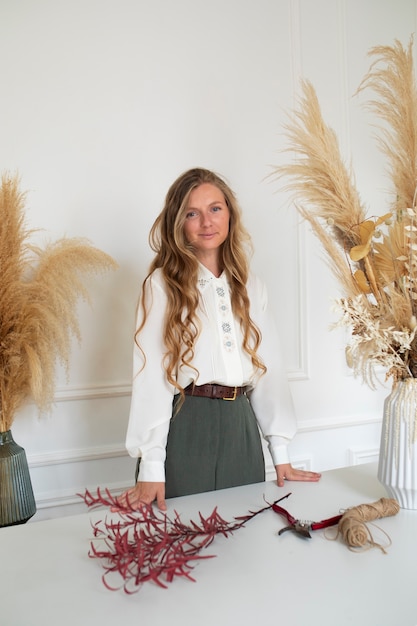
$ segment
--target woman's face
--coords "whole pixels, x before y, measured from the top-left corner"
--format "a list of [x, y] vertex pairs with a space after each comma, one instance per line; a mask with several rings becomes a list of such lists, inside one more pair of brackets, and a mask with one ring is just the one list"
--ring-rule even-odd
[[186, 239], [194, 248], [197, 258], [202, 262], [209, 259], [218, 258], [219, 254], [219, 250], [221, 246], [227, 238], [229, 233], [230, 213], [223, 194], [218, 187], [210, 183], [203, 183], [193, 190], [190, 195], [186, 211], [186, 216], [184, 226], [184, 230]]

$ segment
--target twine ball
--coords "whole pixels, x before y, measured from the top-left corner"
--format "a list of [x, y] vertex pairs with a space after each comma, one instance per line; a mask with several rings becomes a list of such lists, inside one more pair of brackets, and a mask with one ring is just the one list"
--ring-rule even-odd
[[369, 504], [364, 504], [348, 509], [343, 515], [338, 524], [338, 532], [344, 541], [350, 548], [355, 549], [375, 547], [379, 547], [384, 553], [385, 551], [382, 545], [375, 542], [369, 529], [365, 523], [381, 518], [395, 515], [399, 512], [400, 506], [396, 500], [387, 498], [382, 498], [376, 502]]

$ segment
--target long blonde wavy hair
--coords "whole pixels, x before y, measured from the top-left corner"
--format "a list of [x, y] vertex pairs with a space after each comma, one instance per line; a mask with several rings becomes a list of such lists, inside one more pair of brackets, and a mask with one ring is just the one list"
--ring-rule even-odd
[[171, 186], [166, 196], [164, 207], [152, 226], [149, 237], [150, 246], [155, 253], [155, 257], [149, 268], [149, 272], [143, 283], [141, 295], [142, 321], [135, 334], [135, 341], [140, 349], [140, 333], [146, 322], [148, 311], [145, 293], [146, 284], [154, 270], [160, 268], [165, 281], [168, 301], [163, 332], [163, 338], [166, 348], [164, 364], [168, 382], [178, 389], [183, 399], [183, 389], [176, 380], [176, 374], [180, 366], [188, 366], [198, 372], [193, 365], [194, 345], [199, 333], [199, 323], [197, 312], [199, 301], [199, 292], [197, 288], [198, 269], [199, 264], [192, 245], [185, 239], [184, 224], [191, 192], [202, 184], [208, 183], [217, 187], [223, 194], [230, 213], [229, 234], [220, 251], [220, 264], [228, 279], [231, 289], [231, 302], [233, 312], [240, 324], [243, 335], [243, 348], [248, 354], [256, 371], [261, 375], [267, 370], [257, 353], [261, 339], [260, 331], [251, 319], [249, 313], [250, 304], [246, 286], [249, 274], [249, 266], [248, 253], [251, 249], [251, 239], [242, 222], [241, 211], [234, 193], [222, 178], [210, 170], [199, 168], [193, 168], [183, 173]]

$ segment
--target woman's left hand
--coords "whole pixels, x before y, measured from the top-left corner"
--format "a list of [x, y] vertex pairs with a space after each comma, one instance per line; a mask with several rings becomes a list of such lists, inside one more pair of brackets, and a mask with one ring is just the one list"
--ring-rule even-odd
[[287, 464], [281, 464], [275, 466], [277, 477], [277, 485], [280, 487], [284, 486], [284, 480], [295, 481], [299, 481], [316, 482], [320, 480], [322, 474], [315, 472], [302, 470], [293, 468], [289, 463]]

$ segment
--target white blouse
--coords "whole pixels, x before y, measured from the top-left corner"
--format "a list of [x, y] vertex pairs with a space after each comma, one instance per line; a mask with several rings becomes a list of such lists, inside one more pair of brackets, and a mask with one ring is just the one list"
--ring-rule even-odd
[[[289, 463], [287, 448], [296, 431], [296, 422], [292, 399], [282, 359], [278, 336], [272, 316], [268, 313], [266, 288], [257, 277], [250, 275], [247, 287], [250, 303], [250, 316], [261, 332], [262, 338], [258, 353], [268, 370], [263, 376], [257, 376], [249, 356], [242, 349], [242, 336], [240, 325], [233, 317], [228, 281], [223, 273], [218, 279], [201, 264], [198, 282], [200, 294], [200, 305], [197, 312], [200, 324], [199, 334], [195, 343], [193, 364], [198, 372], [188, 367], [180, 367], [176, 378], [183, 388], [193, 381], [198, 385], [216, 383], [231, 386], [248, 386], [252, 389], [248, 394], [261, 432], [267, 441], [274, 465]], [[173, 396], [178, 391], [167, 382], [163, 362], [166, 349], [163, 342], [163, 330], [167, 299], [162, 271], [155, 270], [146, 284], [146, 299], [148, 310], [148, 318], [139, 338], [142, 351], [134, 343], [132, 399], [126, 441], [126, 447], [131, 457], [141, 457], [139, 481], [165, 482], [164, 468], [167, 438], [172, 411]], [[139, 305], [137, 328], [143, 316]]]

